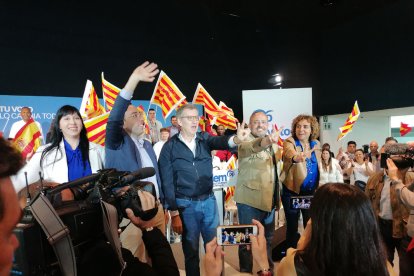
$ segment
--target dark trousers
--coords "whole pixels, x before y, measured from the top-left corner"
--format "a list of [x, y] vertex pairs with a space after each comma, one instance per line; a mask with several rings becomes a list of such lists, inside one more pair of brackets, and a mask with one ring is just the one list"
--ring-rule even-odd
[[407, 236], [401, 240], [400, 247], [399, 257], [400, 261], [399, 262], [400, 272], [400, 276], [410, 276], [414, 275], [414, 252], [408, 252], [406, 251], [409, 244], [412, 238]]
[[380, 232], [382, 236], [382, 238], [386, 247], [386, 248], [388, 260], [393, 266], [394, 254], [396, 248], [400, 257], [400, 248], [401, 238], [394, 238], [392, 234], [392, 220], [386, 220], [379, 218], [378, 220]]
[[287, 225], [286, 234], [286, 242], [287, 248], [296, 248], [299, 236], [298, 231], [298, 221], [300, 216], [300, 212], [302, 213], [303, 221], [303, 226], [305, 227], [310, 217], [309, 214], [309, 210], [301, 209], [292, 209], [290, 205], [290, 200], [292, 196], [298, 196], [313, 195], [314, 190], [306, 192], [302, 191], [298, 194], [297, 194], [287, 189], [283, 184], [282, 201], [286, 219], [286, 227]]

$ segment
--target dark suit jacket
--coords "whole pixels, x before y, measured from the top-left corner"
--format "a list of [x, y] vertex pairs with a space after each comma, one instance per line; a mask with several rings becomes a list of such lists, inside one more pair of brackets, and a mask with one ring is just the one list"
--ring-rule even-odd
[[[139, 151], [131, 137], [123, 130], [123, 123], [124, 115], [128, 107], [131, 103], [120, 96], [118, 96], [115, 101], [113, 108], [110, 113], [108, 120], [106, 131], [105, 148], [105, 168], [114, 168], [121, 171], [135, 171], [143, 167]], [[145, 140], [143, 145], [152, 161], [156, 174], [158, 184], [159, 196], [162, 203], [163, 201], [163, 194], [161, 188], [161, 182], [155, 153], [150, 142]]]

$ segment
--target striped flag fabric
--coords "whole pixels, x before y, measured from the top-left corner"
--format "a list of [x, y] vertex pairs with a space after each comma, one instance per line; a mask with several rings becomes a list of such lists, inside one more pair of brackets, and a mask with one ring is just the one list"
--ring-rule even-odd
[[105, 102], [106, 107], [106, 111], [111, 111], [114, 104], [116, 98], [121, 90], [121, 89], [112, 84], [106, 80], [105, 81], [104, 75], [103, 71], [101, 76], [102, 78], [102, 84], [103, 98]]
[[237, 167], [237, 159], [234, 154], [233, 154], [229, 160], [227, 161], [226, 166], [228, 170], [233, 170], [237, 169], [238, 165]]
[[221, 116], [213, 117], [212, 124], [218, 125], [222, 125], [229, 129], [234, 130], [238, 129], [237, 128], [237, 124], [238, 120], [234, 117], [234, 113], [232, 109], [227, 106], [224, 102], [220, 101], [219, 106], [219, 110], [226, 115]]
[[234, 195], [235, 187], [236, 186], [231, 186], [227, 187], [227, 188], [225, 196], [225, 202], [228, 203]]
[[400, 135], [403, 136], [404, 136], [410, 132], [411, 132], [412, 128], [413, 127], [408, 126], [408, 124], [406, 124], [402, 122], [401, 121], [400, 130]]
[[179, 106], [181, 102], [185, 100], [186, 97], [183, 94], [170, 78], [166, 74], [165, 72], [161, 71], [158, 79], [152, 96], [149, 104], [154, 104], [159, 106], [162, 110], [162, 114], [164, 119], [168, 117], [169, 114]]
[[30, 118], [28, 122], [16, 133], [15, 137], [12, 142], [15, 147], [22, 153], [23, 158], [30, 156], [40, 147], [41, 143], [41, 138], [40, 140], [41, 133], [38, 127], [33, 118]]
[[144, 118], [145, 130], [145, 134], [150, 134], [150, 128], [148, 122], [148, 120], [146, 114], [144, 110], [144, 107], [141, 105], [140, 104], [137, 108], [138, 112], [142, 113]]
[[176, 109], [178, 109], [182, 106], [189, 103], [187, 101], [185, 98], [177, 107]]
[[87, 80], [82, 100], [81, 106], [79, 110], [81, 115], [83, 119], [89, 119], [103, 114], [106, 112], [104, 107], [100, 104], [96, 91], [91, 81]]
[[355, 101], [351, 114], [348, 117], [343, 126], [339, 128], [340, 132], [340, 133], [338, 136], [337, 141], [339, 141], [352, 131], [352, 129], [360, 114], [360, 110], [357, 101]]
[[195, 94], [194, 95], [192, 103], [195, 104], [199, 104], [204, 106], [205, 113], [213, 117], [223, 115], [220, 110], [219, 106], [216, 102], [210, 95], [204, 87], [199, 83], [198, 83]]
[[[282, 139], [280, 135], [279, 134], [278, 142], [277, 140], [277, 145], [281, 148], [283, 148], [283, 144], [284, 140]], [[274, 124], [276, 130], [278, 131], [279, 129], [277, 126], [277, 124]]]
[[103, 114], [98, 116], [84, 121], [84, 124], [86, 128], [89, 141], [103, 146], [105, 145], [106, 127], [110, 112], [107, 112]]

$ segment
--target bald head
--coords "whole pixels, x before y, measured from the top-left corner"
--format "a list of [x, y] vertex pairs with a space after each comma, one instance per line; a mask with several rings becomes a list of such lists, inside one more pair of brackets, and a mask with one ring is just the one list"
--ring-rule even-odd
[[370, 152], [373, 154], [377, 154], [378, 152], [378, 143], [375, 141], [371, 141], [369, 145], [370, 148]]

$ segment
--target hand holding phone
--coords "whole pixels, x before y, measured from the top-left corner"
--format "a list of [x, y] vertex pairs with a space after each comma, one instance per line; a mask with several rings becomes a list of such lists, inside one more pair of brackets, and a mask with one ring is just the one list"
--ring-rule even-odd
[[250, 234], [257, 235], [258, 231], [256, 225], [222, 225], [217, 227], [217, 244], [222, 245], [235, 245], [250, 244], [251, 242], [250, 238]]

